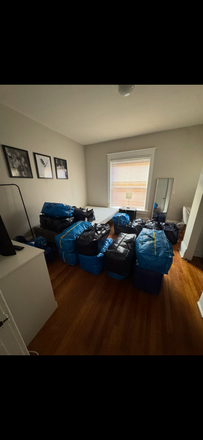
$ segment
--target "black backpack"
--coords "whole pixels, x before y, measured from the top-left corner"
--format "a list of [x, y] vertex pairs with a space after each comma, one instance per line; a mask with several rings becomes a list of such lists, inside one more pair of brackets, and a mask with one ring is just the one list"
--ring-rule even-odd
[[132, 220], [134, 221], [127, 223], [129, 224], [123, 225], [119, 225], [119, 226], [114, 224], [114, 227], [115, 235], [119, 235], [119, 233], [123, 232], [129, 234], [136, 234], [137, 237], [143, 228], [145, 223], [145, 221], [143, 225], [142, 222], [136, 221], [138, 220]]
[[91, 221], [95, 220], [94, 210], [92, 209], [78, 208], [75, 206], [73, 206], [74, 210], [74, 213], [73, 213], [75, 220], [75, 222], [80, 221], [84, 221], [93, 222]]
[[161, 224], [157, 221], [152, 220], [151, 222], [151, 220], [147, 220], [145, 226], [145, 228], [158, 230], [162, 230], [163, 228]]
[[76, 242], [76, 248], [78, 253], [82, 255], [95, 256], [99, 253], [104, 244], [105, 241], [109, 234], [110, 230], [110, 226], [108, 223], [104, 224], [97, 224], [95, 223], [92, 227], [85, 231], [79, 236], [77, 237]]
[[74, 221], [74, 217], [62, 218], [64, 217], [52, 217], [45, 214], [40, 214], [40, 226], [44, 229], [56, 232], [59, 234], [60, 233], [65, 229], [69, 227], [75, 220]]

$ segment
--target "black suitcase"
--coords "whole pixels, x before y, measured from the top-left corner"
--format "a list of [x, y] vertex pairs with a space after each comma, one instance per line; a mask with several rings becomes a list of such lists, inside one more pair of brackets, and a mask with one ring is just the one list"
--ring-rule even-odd
[[162, 226], [163, 229], [167, 238], [172, 244], [176, 244], [178, 240], [179, 236], [179, 229], [175, 223], [163, 223]]
[[161, 288], [162, 286], [163, 276], [164, 275], [157, 272], [145, 269], [139, 267], [138, 262], [135, 263], [133, 274], [133, 286], [138, 289], [147, 292], [147, 293], [156, 295], [160, 293]]
[[159, 216], [158, 221], [161, 222], [165, 222], [167, 212], [166, 214], [166, 212], [164, 213], [159, 213]]
[[152, 220], [153, 221], [158, 221], [159, 219], [159, 213], [154, 211], [153, 213]]
[[91, 228], [85, 231], [79, 236], [77, 237], [76, 242], [76, 247], [78, 254], [89, 256], [96, 256], [100, 251], [103, 246], [105, 241], [109, 234], [110, 230], [110, 226], [108, 223], [104, 224], [97, 224], [95, 223]]
[[123, 232], [129, 234], [136, 234], [136, 236], [138, 236], [144, 226], [140, 223], [136, 221], [138, 220], [132, 220], [134, 221], [130, 222], [126, 225], [119, 225], [119, 226], [114, 224], [114, 227], [115, 235], [119, 235], [119, 233]]
[[106, 271], [109, 272], [120, 275], [125, 277], [129, 275], [133, 268], [136, 259], [135, 246], [136, 235], [130, 234], [120, 233], [118, 236], [108, 248], [104, 255], [104, 266]]
[[80, 220], [84, 221], [93, 222], [91, 221], [95, 220], [94, 210], [92, 209], [79, 208], [75, 206], [73, 206], [74, 210], [74, 213], [73, 213], [75, 220], [75, 222], [82, 221]]
[[49, 216], [45, 214], [40, 214], [40, 226], [44, 229], [56, 232], [59, 234], [60, 233], [65, 229], [69, 227], [74, 221], [74, 217], [70, 217], [66, 218], [60, 217], [57, 218]]

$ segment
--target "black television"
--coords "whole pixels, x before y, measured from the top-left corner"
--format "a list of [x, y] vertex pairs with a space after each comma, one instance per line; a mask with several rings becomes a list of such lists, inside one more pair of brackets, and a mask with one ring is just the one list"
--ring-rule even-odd
[[10, 238], [3, 221], [1, 215], [0, 216], [0, 254], [4, 256], [6, 256], [15, 255], [16, 253], [14, 246], [12, 243]]

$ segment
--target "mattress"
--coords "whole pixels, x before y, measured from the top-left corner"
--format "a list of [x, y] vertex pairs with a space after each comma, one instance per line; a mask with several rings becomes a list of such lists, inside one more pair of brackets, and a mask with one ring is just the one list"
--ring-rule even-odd
[[94, 223], [105, 223], [112, 219], [112, 218], [115, 214], [119, 212], [119, 208], [113, 208], [99, 207], [89, 206], [85, 206], [85, 208], [92, 209], [94, 210], [95, 220], [91, 222], [93, 226]]
[[187, 207], [183, 206], [183, 222], [187, 225], [191, 209], [191, 207]]

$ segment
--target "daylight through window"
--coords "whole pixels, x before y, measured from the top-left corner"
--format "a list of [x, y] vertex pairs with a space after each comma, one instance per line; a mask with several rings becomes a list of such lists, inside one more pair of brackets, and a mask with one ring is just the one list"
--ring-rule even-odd
[[141, 158], [122, 160], [110, 160], [110, 206], [121, 207], [131, 207], [136, 208], [139, 210], [145, 210], [146, 195], [149, 173], [150, 162], [150, 158]]

